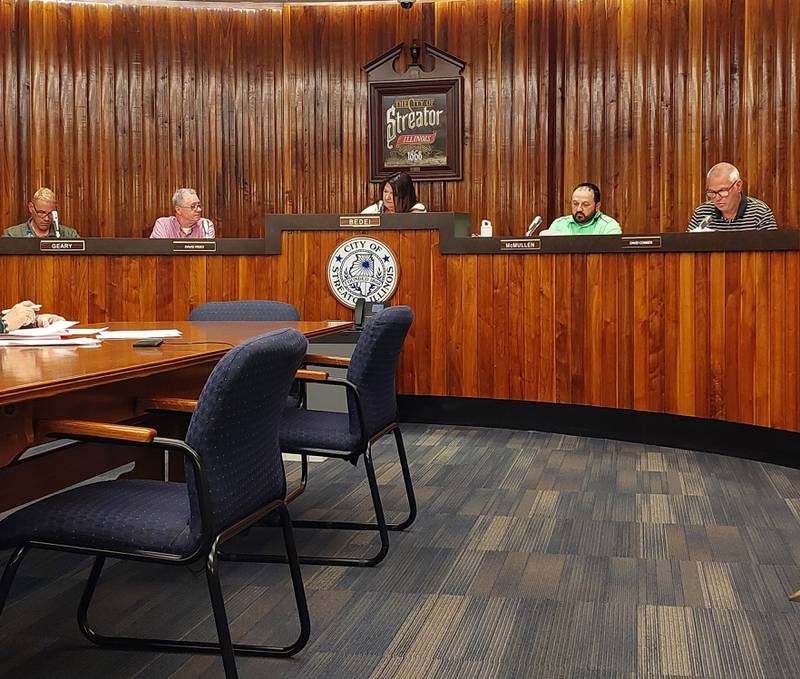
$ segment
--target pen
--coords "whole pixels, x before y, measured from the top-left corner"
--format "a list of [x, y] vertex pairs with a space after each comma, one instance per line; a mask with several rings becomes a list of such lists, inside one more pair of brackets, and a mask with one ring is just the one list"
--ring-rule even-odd
[[[42, 305], [38, 304], [34, 304], [29, 307], [37, 311], [40, 310]], [[5, 314], [9, 313], [12, 309], [3, 309], [0, 313]]]

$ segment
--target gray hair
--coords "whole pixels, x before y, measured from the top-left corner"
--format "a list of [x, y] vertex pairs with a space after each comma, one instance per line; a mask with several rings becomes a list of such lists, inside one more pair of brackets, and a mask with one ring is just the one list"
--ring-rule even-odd
[[188, 188], [180, 188], [173, 194], [172, 201], [173, 207], [178, 207], [183, 201], [186, 196], [191, 195], [197, 195], [196, 189]]
[[722, 162], [713, 166], [707, 173], [707, 180], [713, 176], [719, 176], [725, 174], [728, 176], [728, 181], [734, 183], [740, 179], [740, 172], [735, 166], [727, 162]]

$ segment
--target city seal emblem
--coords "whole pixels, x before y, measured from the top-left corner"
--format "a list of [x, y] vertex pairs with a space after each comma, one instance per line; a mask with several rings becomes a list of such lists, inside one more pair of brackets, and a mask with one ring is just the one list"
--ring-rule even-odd
[[385, 302], [391, 298], [397, 287], [399, 272], [397, 258], [390, 248], [377, 239], [366, 237], [354, 237], [338, 245], [331, 255], [327, 268], [327, 275], [329, 287], [338, 300], [347, 307], [354, 308], [358, 298], [364, 298], [368, 301]]

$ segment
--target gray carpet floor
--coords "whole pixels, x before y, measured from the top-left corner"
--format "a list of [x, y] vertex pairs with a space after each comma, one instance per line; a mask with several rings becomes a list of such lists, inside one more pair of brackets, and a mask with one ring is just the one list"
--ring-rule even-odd
[[[312, 622], [311, 642], [290, 660], [239, 658], [241, 677], [366, 678], [471, 677], [773, 679], [800, 677], [800, 604], [789, 603], [788, 594], [800, 587], [800, 471], [711, 454], [535, 432], [409, 425], [404, 428], [420, 509], [416, 523], [405, 533], [392, 533], [389, 557], [375, 569], [303, 566]], [[100, 649], [86, 643], [76, 627], [75, 612], [90, 561], [78, 556], [34, 552], [25, 560], [0, 623], [0, 675], [18, 677], [221, 677], [222, 662], [213, 656], [164, 655]], [[97, 631], [216, 639], [203, 576], [188, 569], [114, 562], [105, 571], [91, 615]], [[222, 575], [234, 639], [265, 643], [289, 641], [297, 628], [285, 565], [223, 564]], [[291, 506], [295, 518], [370, 518], [370, 503], [362, 468], [333, 460], [312, 466], [310, 488]], [[370, 533], [329, 535], [298, 529], [297, 542], [302, 552], [366, 553], [375, 546]], [[388, 516], [395, 519], [404, 505], [401, 480], [391, 437], [386, 438], [374, 455]], [[276, 531], [260, 527], [239, 541], [251, 548], [277, 548]]]

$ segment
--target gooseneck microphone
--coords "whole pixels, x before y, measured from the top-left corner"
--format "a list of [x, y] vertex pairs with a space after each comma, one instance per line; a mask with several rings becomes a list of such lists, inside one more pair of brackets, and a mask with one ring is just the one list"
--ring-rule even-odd
[[526, 232], [525, 236], [529, 237], [533, 236], [536, 231], [542, 224], [542, 218], [540, 215], [536, 215], [531, 222]]
[[57, 209], [51, 212], [51, 217], [53, 222], [55, 235], [58, 240], [61, 236], [60, 232], [59, 217]]
[[689, 227], [686, 231], [698, 231], [707, 229], [712, 219], [712, 215], [708, 215], [700, 221], [696, 227]]
[[377, 206], [377, 211], [380, 215], [383, 211], [384, 204], [382, 199], [378, 201]]
[[203, 233], [204, 238], [208, 239], [209, 237], [209, 222], [210, 221], [205, 218], [201, 218], [201, 226]]

